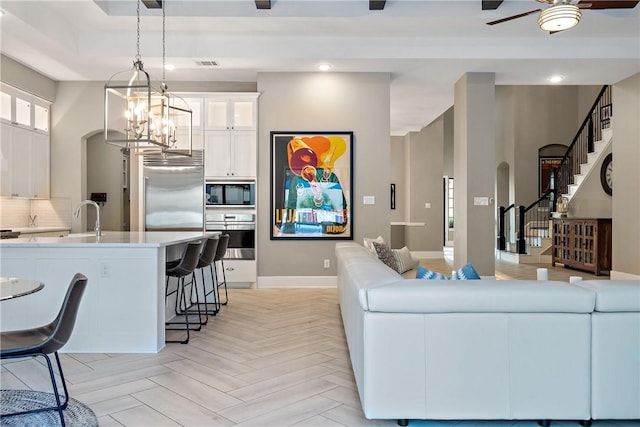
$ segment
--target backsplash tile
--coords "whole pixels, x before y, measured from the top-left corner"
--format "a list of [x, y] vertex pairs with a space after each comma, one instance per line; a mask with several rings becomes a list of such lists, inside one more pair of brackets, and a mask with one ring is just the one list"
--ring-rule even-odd
[[37, 227], [64, 227], [71, 228], [71, 202], [70, 198], [54, 198], [47, 200], [7, 199], [0, 199], [0, 228], [7, 229], [29, 227], [29, 216], [36, 215], [35, 223]]
[[31, 206], [31, 200], [25, 199], [0, 199], [0, 228], [5, 229], [27, 227], [28, 225]]

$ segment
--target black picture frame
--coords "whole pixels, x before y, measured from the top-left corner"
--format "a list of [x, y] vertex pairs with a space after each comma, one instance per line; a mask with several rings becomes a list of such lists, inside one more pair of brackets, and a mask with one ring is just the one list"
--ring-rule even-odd
[[394, 210], [396, 209], [395, 198], [395, 185], [396, 184], [392, 183], [390, 185], [390, 209]]
[[352, 131], [270, 131], [270, 240], [353, 240], [354, 233], [353, 214], [353, 153], [354, 135]]

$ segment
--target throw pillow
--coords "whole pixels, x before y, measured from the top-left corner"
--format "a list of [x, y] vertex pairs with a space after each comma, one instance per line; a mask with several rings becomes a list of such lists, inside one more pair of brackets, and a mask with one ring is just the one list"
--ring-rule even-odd
[[449, 280], [449, 279], [446, 275], [436, 272], [432, 271], [421, 266], [418, 266], [417, 269], [416, 279], [439, 280]]
[[372, 243], [375, 241], [376, 242], [381, 244], [385, 244], [386, 243], [384, 239], [380, 236], [376, 237], [378, 238], [366, 238], [368, 237], [363, 238], [364, 247], [368, 249], [371, 253], [377, 257], [377, 253], [375, 248], [374, 248]]
[[398, 272], [401, 274], [418, 266], [418, 261], [412, 257], [409, 249], [406, 246], [400, 249], [392, 249], [392, 252], [396, 261], [398, 268]]
[[[476, 280], [481, 279], [479, 275], [472, 265], [472, 264], [468, 263], [455, 272], [455, 280]], [[454, 279], [453, 275], [451, 279]]]
[[398, 267], [394, 256], [390, 248], [386, 243], [382, 244], [374, 241], [372, 243], [376, 251], [378, 258], [385, 264], [394, 270], [398, 272]]

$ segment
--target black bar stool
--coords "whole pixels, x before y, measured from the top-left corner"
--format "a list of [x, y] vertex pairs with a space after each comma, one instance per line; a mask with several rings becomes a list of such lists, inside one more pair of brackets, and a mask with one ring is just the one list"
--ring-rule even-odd
[[[223, 234], [219, 236], [219, 241], [214, 261], [214, 266], [217, 285], [217, 288], [224, 286], [225, 294], [225, 301], [221, 303], [221, 299], [218, 299], [220, 305], [227, 305], [228, 301], [227, 285], [226, 280], [226, 275], [224, 265], [224, 257], [226, 253], [229, 240], [230, 236], [227, 234]], [[219, 276], [218, 271], [217, 262], [219, 262], [221, 267], [223, 280], [219, 282]], [[219, 298], [220, 293], [218, 288], [218, 296]]]
[[[197, 288], [195, 293], [196, 299], [193, 300], [194, 293], [192, 291], [192, 305], [197, 304], [197, 310], [186, 310], [187, 313], [197, 314], [200, 311], [205, 314], [205, 320], [203, 325], [207, 325], [209, 314], [214, 316], [219, 312], [220, 306], [216, 283], [213, 270], [213, 265], [219, 242], [219, 236], [217, 235], [208, 238], [203, 248], [196, 266], [196, 270], [200, 270], [202, 282], [202, 288], [203, 298], [201, 302], [198, 295]], [[212, 285], [211, 290], [207, 291], [204, 269], [209, 266]], [[207, 302], [207, 297], [213, 293], [213, 302]], [[204, 305], [204, 309], [200, 310], [200, 305]], [[213, 306], [213, 308], [208, 307]]]
[[[176, 294], [175, 311], [176, 315], [184, 315], [184, 322], [165, 322], [165, 325], [184, 325], [184, 328], [164, 328], [167, 330], [186, 330], [187, 335], [185, 340], [164, 340], [168, 343], [175, 343], [188, 344], [190, 337], [190, 330], [200, 330], [202, 323], [201, 313], [198, 308], [198, 320], [197, 327], [189, 323], [189, 316], [186, 312], [187, 308], [186, 291], [186, 286], [192, 283], [192, 288], [196, 288], [197, 293], [197, 285], [194, 272], [200, 256], [201, 241], [188, 242], [181, 258], [178, 263], [172, 262], [167, 263], [165, 297], [165, 303], [169, 295]], [[176, 290], [169, 291], [169, 277], [174, 277], [178, 279]], [[185, 278], [191, 274], [191, 281], [186, 283]], [[179, 300], [182, 299], [183, 308], [179, 310]]]

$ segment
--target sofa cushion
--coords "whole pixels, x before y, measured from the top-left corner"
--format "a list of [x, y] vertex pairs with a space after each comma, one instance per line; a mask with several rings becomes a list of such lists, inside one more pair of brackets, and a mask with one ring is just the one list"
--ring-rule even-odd
[[522, 280], [514, 281], [478, 280], [473, 282], [465, 281], [456, 281], [407, 279], [366, 290], [369, 311], [382, 312], [437, 313], [461, 312], [466, 313], [503, 312], [519, 312], [590, 313], [594, 310], [596, 296], [594, 292], [563, 282]]
[[391, 250], [393, 254], [396, 261], [398, 273], [402, 274], [410, 270], [415, 269], [418, 265], [418, 260], [414, 259], [409, 249], [406, 246], [400, 249], [393, 249]]
[[376, 237], [378, 238], [370, 238], [364, 237], [363, 240], [363, 246], [372, 254], [377, 257], [377, 253], [375, 247], [374, 249], [373, 243], [374, 241], [378, 243], [382, 244], [386, 243], [383, 237], [381, 236]]
[[437, 280], [446, 280], [450, 279], [447, 276], [437, 272], [433, 271], [421, 266], [418, 266], [417, 269], [416, 275], [416, 279]]
[[640, 311], [640, 280], [587, 280], [576, 282], [574, 285], [594, 291], [596, 295], [595, 311], [602, 312], [636, 312]]
[[454, 280], [476, 280], [481, 279], [479, 275], [472, 265], [472, 264], [468, 263], [462, 267], [455, 272], [451, 279]]
[[373, 241], [372, 243], [376, 251], [378, 259], [383, 262], [383, 263], [397, 272], [398, 272], [398, 266], [395, 258], [389, 246], [385, 243], [380, 243]]

